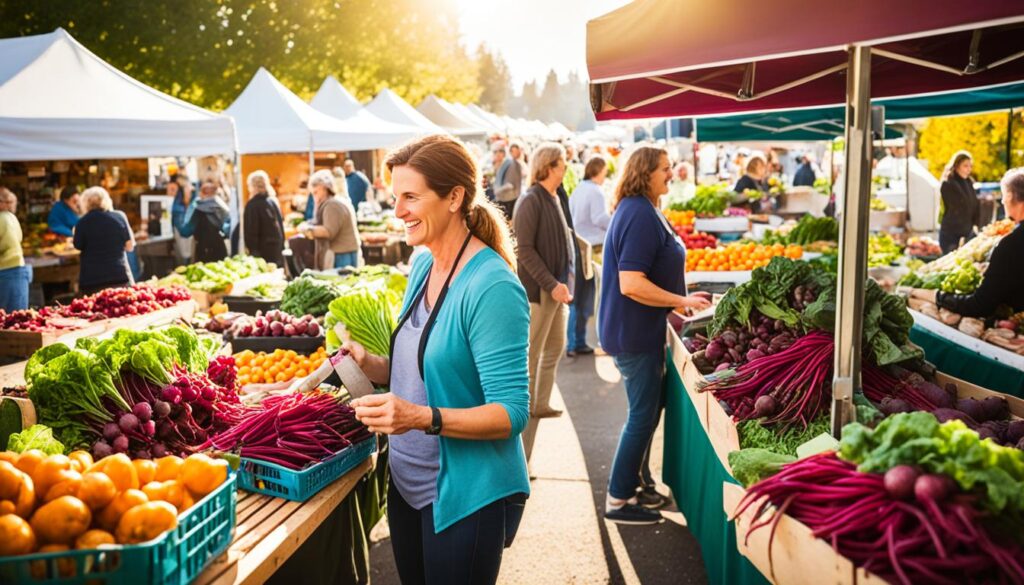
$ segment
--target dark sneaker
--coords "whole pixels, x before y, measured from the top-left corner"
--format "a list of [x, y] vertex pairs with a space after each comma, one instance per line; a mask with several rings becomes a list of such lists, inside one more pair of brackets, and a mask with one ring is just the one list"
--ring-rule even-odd
[[587, 355], [594, 354], [595, 350], [592, 347], [584, 345], [583, 347], [576, 348], [575, 353], [582, 355]]
[[652, 486], [647, 486], [638, 491], [637, 496], [637, 501], [639, 505], [649, 509], [658, 509], [663, 507], [669, 503], [669, 498], [660, 493]]
[[620, 508], [611, 510], [605, 512], [605, 519], [618, 524], [631, 525], [649, 525], [661, 523], [664, 520], [659, 511], [647, 509], [641, 506], [627, 503]]

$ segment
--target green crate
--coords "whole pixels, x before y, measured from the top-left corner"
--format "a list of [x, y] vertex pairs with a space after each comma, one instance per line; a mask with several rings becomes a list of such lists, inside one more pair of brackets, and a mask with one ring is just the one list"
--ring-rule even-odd
[[195, 579], [210, 562], [226, 550], [231, 541], [236, 521], [237, 488], [238, 474], [231, 471], [227, 480], [213, 492], [205, 497], [180, 516], [177, 528], [152, 541], [137, 545], [118, 546], [95, 550], [83, 550], [29, 555], [0, 559], [0, 583], [11, 583], [39, 585], [185, 585]]

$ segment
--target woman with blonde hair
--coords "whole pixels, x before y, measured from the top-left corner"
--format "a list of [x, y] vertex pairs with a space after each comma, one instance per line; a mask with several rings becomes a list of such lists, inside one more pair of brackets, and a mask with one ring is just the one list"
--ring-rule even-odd
[[559, 362], [566, 348], [568, 305], [572, 302], [576, 276], [574, 240], [557, 193], [566, 171], [565, 150], [556, 143], [545, 143], [537, 147], [531, 156], [529, 188], [516, 204], [513, 216], [513, 224], [517, 239], [520, 264], [518, 272], [530, 303], [529, 375], [531, 420], [524, 433], [524, 443], [527, 461], [531, 455], [540, 418], [556, 417], [563, 414], [549, 405]]
[[88, 294], [107, 288], [134, 284], [126, 253], [134, 250], [135, 241], [126, 216], [123, 212], [113, 210], [112, 202], [108, 192], [99, 186], [86, 189], [81, 195], [81, 204], [85, 213], [76, 225], [74, 230], [73, 241], [75, 248], [81, 251], [80, 260], [79, 289], [81, 293]]
[[385, 162], [396, 199], [396, 217], [405, 222], [408, 244], [427, 248], [413, 263], [399, 323], [392, 336], [390, 356], [372, 355], [353, 341], [343, 344], [373, 383], [390, 386], [389, 393], [368, 395], [353, 401], [357, 417], [374, 432], [389, 434], [390, 483], [388, 490], [388, 518], [396, 566], [402, 583], [455, 584], [495, 583], [503, 551], [515, 536], [530, 487], [520, 434], [527, 423], [529, 398], [527, 368], [529, 313], [526, 295], [515, 274], [516, 259], [509, 228], [501, 213], [480, 194], [477, 165], [462, 143], [448, 136], [429, 136], [390, 153]]
[[17, 197], [9, 190], [0, 186], [0, 309], [7, 311], [27, 309], [29, 288], [32, 277], [31, 267], [25, 265], [22, 247], [22, 230], [15, 214], [17, 206]]
[[247, 179], [250, 197], [243, 214], [244, 238], [246, 247], [251, 255], [259, 257], [280, 267], [284, 265], [283, 257], [284, 237], [283, 216], [269, 177], [265, 171], [257, 170], [250, 174]]
[[944, 210], [939, 232], [939, 243], [944, 255], [959, 247], [961, 241], [973, 238], [975, 228], [980, 226], [980, 204], [970, 176], [973, 169], [972, 157], [969, 152], [962, 150], [954, 153], [944, 171], [940, 192]]
[[652, 508], [662, 507], [667, 501], [652, 485], [641, 486], [641, 473], [661, 411], [666, 339], [666, 318], [671, 310], [701, 310], [709, 306], [709, 300], [702, 296], [687, 296], [685, 280], [685, 249], [657, 207], [659, 198], [668, 192], [672, 174], [667, 152], [661, 148], [639, 147], [628, 160], [614, 194], [614, 211], [605, 241], [599, 327], [601, 345], [612, 357], [623, 378], [630, 410], [612, 464], [604, 517], [610, 521], [628, 524], [653, 524], [662, 521], [661, 514]]

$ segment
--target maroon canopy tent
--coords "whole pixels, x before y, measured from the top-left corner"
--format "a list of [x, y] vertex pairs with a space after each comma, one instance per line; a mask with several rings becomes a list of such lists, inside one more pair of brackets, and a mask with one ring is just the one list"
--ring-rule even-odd
[[968, 5], [950, 0], [863, 0], [857, 3], [832, 3], [825, 9], [808, 9], [806, 0], [776, 0], [768, 4], [749, 0], [638, 0], [588, 23], [587, 50], [595, 112], [600, 120], [635, 118], [713, 115], [842, 104], [845, 100], [849, 45], [872, 47], [871, 93], [874, 98], [897, 97], [999, 84], [1024, 79], [1024, 3], [1010, 0], [987, 0]]
[[920, 95], [1024, 80], [1024, 3], [1019, 0], [979, 0], [968, 5], [954, 0], [862, 0], [857, 3], [829, 3], [810, 6], [804, 0], [774, 0], [770, 4], [755, 0], [635, 0], [630, 4], [587, 23], [587, 51], [592, 105], [598, 120], [712, 115], [846, 104], [846, 192], [840, 226], [840, 256], [836, 314], [835, 375], [833, 382], [832, 431], [837, 438], [843, 425], [854, 419], [853, 393], [861, 387], [860, 372], [870, 170], [870, 99]]

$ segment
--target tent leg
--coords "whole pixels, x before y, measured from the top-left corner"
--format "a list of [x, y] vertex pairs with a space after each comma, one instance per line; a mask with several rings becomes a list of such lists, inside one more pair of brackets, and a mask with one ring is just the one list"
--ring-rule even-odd
[[238, 221], [239, 239], [237, 252], [240, 254], [246, 254], [244, 235], [244, 201], [243, 192], [244, 186], [243, 184], [242, 157], [240, 153], [236, 152], [234, 158], [235, 186], [235, 190], [238, 214]]
[[849, 50], [849, 66], [847, 70], [847, 94], [845, 130], [846, 150], [845, 194], [840, 225], [838, 280], [835, 332], [835, 357], [831, 412], [831, 432], [837, 439], [844, 425], [855, 420], [853, 395], [861, 386], [860, 370], [864, 299], [867, 270], [866, 245], [868, 233], [869, 205], [869, 190], [871, 167], [870, 47], [853, 46]]

